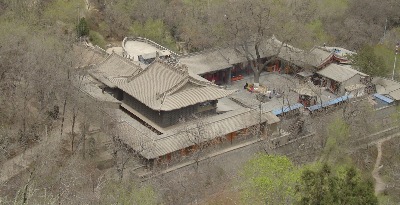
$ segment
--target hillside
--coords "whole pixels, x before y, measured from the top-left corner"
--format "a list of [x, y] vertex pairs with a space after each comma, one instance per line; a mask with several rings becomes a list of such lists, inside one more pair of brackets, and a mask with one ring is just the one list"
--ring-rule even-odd
[[[152, 170], [151, 178], [144, 175], [147, 169], [132, 148], [121, 145], [117, 135], [131, 134], [128, 126], [115, 130], [115, 125], [133, 116], [124, 113], [118, 123], [109, 117], [110, 104], [100, 102], [83, 91], [88, 90], [102, 94], [116, 90], [121, 83], [128, 90], [132, 79], [114, 78], [111, 89], [94, 80], [91, 71], [111, 57], [105, 50], [120, 46], [124, 37], [142, 37], [153, 41], [178, 54], [202, 54], [217, 49], [250, 44], [258, 51], [259, 42], [276, 38], [281, 41], [281, 47], [288, 47], [308, 51], [316, 46], [333, 45], [363, 54], [359, 59], [354, 59], [354, 64], [361, 67], [372, 67], [369, 74], [374, 77], [380, 76], [400, 81], [400, 56], [395, 60], [395, 44], [400, 41], [400, 3], [396, 0], [257, 0], [241, 1], [219, 0], [45, 0], [0, 0], [0, 204], [241, 204], [263, 204], [266, 199], [271, 199], [271, 203], [305, 204], [325, 200], [326, 204], [338, 202], [338, 198], [359, 204], [367, 203], [392, 204], [399, 203], [399, 138], [396, 132], [361, 144], [356, 143], [382, 130], [392, 128], [396, 131], [399, 122], [398, 109], [380, 118], [376, 118], [375, 111], [366, 97], [356, 108], [346, 104], [317, 116], [311, 116], [302, 122], [308, 129], [295, 137], [312, 136], [306, 143], [294, 143], [293, 147], [270, 150], [262, 140], [245, 141], [246, 146], [232, 144], [233, 135], [221, 138], [231, 142], [219, 151], [207, 153], [200, 142], [175, 152], [185, 157], [178, 165], [168, 164], [158, 170]], [[167, 95], [200, 87], [216, 92], [227, 87], [213, 85], [202, 77], [174, 68], [160, 74], [154, 71], [151, 75], [184, 76], [177, 84], [188, 83], [178, 89], [171, 85]], [[144, 64], [130, 61], [118, 55], [116, 68], [133, 66], [140, 73], [146, 71]], [[304, 119], [279, 116], [279, 130], [294, 130], [292, 124]], [[148, 131], [156, 140], [168, 142], [169, 133], [176, 127], [165, 129], [165, 136], [152, 130]], [[261, 136], [261, 113], [259, 127], [254, 126], [244, 129], [247, 135]], [[258, 61], [260, 53], [242, 61], [255, 61], [263, 66], [260, 72], [272, 68], [265, 62]], [[232, 83], [241, 89], [253, 80], [251, 76]], [[315, 190], [326, 189], [328, 198], [320, 199]], [[217, 97], [201, 105], [207, 110]], [[212, 125], [199, 121], [198, 125], [207, 130]], [[317, 176], [323, 176], [324, 184], [317, 184]], [[140, 122], [142, 127], [152, 128], [151, 123]], [[155, 164], [169, 157], [160, 157], [151, 162]], [[164, 102], [160, 92], [154, 101]], [[110, 95], [109, 101], [114, 103], [118, 97]], [[232, 126], [221, 123], [214, 129]], [[199, 129], [194, 135], [203, 135], [205, 131]], [[226, 57], [206, 56], [211, 59], [222, 59]], [[235, 126], [248, 123], [232, 121]], [[145, 79], [134, 87], [148, 83]], [[199, 91], [194, 97], [202, 96], [204, 92]], [[156, 117], [161, 118], [161, 106]], [[253, 95], [246, 90], [244, 97]], [[345, 187], [337, 197], [340, 187]], [[283, 79], [290, 79], [285, 72]], [[177, 99], [184, 99], [186, 94]]]

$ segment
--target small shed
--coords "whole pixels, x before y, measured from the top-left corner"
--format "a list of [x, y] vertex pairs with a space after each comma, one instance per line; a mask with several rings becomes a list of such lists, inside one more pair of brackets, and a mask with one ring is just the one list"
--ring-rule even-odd
[[326, 87], [332, 92], [339, 95], [344, 95], [346, 91], [345, 88], [352, 85], [361, 84], [362, 80], [365, 78], [369, 77], [368, 75], [353, 69], [349, 66], [334, 64], [330, 64], [325, 68], [317, 72], [317, 74], [321, 76], [322, 78], [320, 85]]
[[364, 90], [365, 92], [366, 85], [360, 84], [353, 84], [355, 85], [350, 85], [345, 87], [345, 90], [347, 94], [350, 94], [354, 96], [359, 97], [363, 96], [365, 94]]
[[298, 102], [302, 104], [304, 107], [308, 107], [316, 104], [318, 99], [317, 100], [318, 95], [310, 88], [306, 87], [301, 87], [303, 88], [297, 88], [292, 90], [300, 95], [299, 96]]

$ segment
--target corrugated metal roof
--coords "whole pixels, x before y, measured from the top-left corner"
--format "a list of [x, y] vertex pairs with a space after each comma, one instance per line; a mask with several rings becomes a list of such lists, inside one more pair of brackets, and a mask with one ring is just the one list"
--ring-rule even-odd
[[156, 58], [156, 60], [150, 64], [146, 70], [130, 79], [128, 79], [124, 82], [120, 80], [118, 81], [111, 79], [118, 87], [153, 110], [162, 110], [166, 111], [173, 110], [211, 100], [214, 100], [225, 97], [236, 91], [223, 89], [207, 81], [192, 77], [185, 66], [169, 64]]
[[304, 106], [300, 103], [297, 103], [290, 106], [287, 106], [273, 110], [272, 112], [275, 116], [282, 115], [280, 114], [284, 113], [294, 110], [298, 109]]
[[393, 91], [395, 91], [400, 89], [400, 83], [396, 81], [380, 77], [374, 77], [372, 80], [372, 84], [373, 82], [376, 86], [377, 90], [378, 93], [383, 95], [386, 94], [390, 94], [388, 93], [393, 92], [396, 94], [398, 93]]
[[325, 107], [339, 103], [343, 101], [345, 101], [353, 97], [352, 95], [345, 95], [343, 96], [342, 96], [338, 98], [336, 98], [327, 102], [321, 104], [317, 104], [306, 108], [311, 111], [312, 111]]
[[394, 102], [395, 101], [383, 95], [377, 93], [372, 95], [374, 96], [374, 97], [384, 102], [389, 104]]
[[358, 74], [362, 76], [367, 76], [367, 75], [348, 67], [339, 65], [337, 64], [331, 64], [319, 71], [317, 73], [323, 76], [338, 82], [343, 82], [349, 79]]
[[396, 89], [398, 90], [395, 90], [389, 93], [389, 96], [396, 100], [400, 100], [400, 89]]

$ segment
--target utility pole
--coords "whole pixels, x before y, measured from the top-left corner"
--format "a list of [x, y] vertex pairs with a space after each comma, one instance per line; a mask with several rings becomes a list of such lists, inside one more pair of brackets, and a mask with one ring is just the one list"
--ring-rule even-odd
[[257, 132], [257, 136], [259, 140], [262, 136], [261, 137], [262, 129], [262, 104], [263, 100], [262, 102], [264, 96], [260, 93], [257, 93], [256, 96], [256, 98], [259, 102], [259, 108], [258, 106], [259, 114], [259, 126]]
[[384, 32], [383, 36], [381, 40], [381, 43], [383, 43], [386, 36], [387, 26], [388, 22], [388, 18], [386, 18], [385, 27], [384, 28]]
[[79, 22], [80, 24], [80, 9], [78, 5], [78, 15], [77, 28], [77, 32], [79, 40], [80, 42], [81, 40], [81, 34], [80, 30], [81, 30], [80, 26]]
[[399, 49], [400, 42], [397, 42], [395, 49], [395, 54], [394, 63], [392, 75], [392, 80], [394, 80], [395, 69], [396, 67], [397, 56]]

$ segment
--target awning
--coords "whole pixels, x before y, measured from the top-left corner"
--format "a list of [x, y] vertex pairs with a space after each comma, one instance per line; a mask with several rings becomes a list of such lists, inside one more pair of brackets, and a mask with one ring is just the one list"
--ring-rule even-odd
[[322, 108], [327, 107], [331, 105], [337, 104], [343, 101], [345, 101], [353, 97], [352, 95], [346, 95], [342, 96], [338, 98], [334, 99], [324, 103], [315, 105], [308, 107], [306, 108], [311, 111], [312, 111]]
[[377, 93], [373, 95], [374, 97], [384, 102], [389, 104], [394, 102], [394, 100], [392, 100], [392, 99], [380, 94]]
[[298, 109], [304, 106], [300, 103], [298, 103], [290, 106], [287, 106], [273, 110], [272, 113], [277, 116], [290, 111]]

